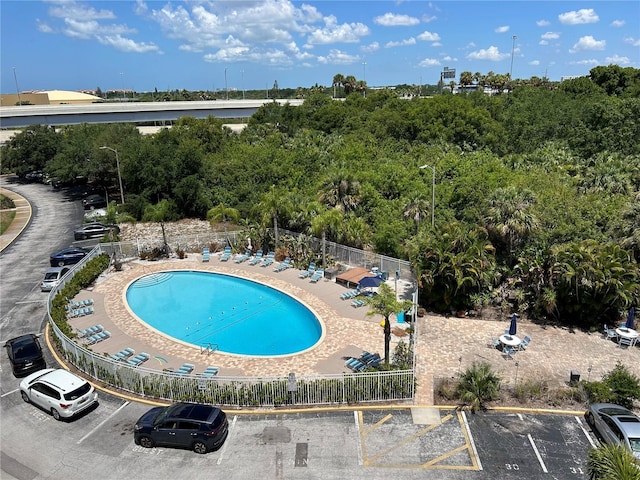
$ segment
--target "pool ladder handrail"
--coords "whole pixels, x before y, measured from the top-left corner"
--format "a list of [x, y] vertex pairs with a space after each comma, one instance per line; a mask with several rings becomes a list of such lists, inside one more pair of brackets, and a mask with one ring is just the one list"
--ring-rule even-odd
[[207, 343], [202, 345], [201, 346], [201, 351], [200, 353], [202, 354], [206, 352], [208, 356], [215, 351], [218, 350], [218, 344]]

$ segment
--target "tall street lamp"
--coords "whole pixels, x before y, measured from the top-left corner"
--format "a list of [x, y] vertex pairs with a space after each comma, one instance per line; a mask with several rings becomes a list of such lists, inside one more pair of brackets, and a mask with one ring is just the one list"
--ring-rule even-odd
[[435, 211], [435, 167], [426, 164], [419, 167], [421, 169], [429, 168], [432, 172], [432, 195], [431, 216], [431, 222], [433, 228], [434, 226], [434, 219], [435, 219], [434, 215]]
[[115, 153], [117, 169], [119, 184], [121, 199], [121, 203], [124, 204], [125, 202], [124, 196], [124, 192], [122, 180], [120, 168], [119, 161], [118, 151], [117, 150], [107, 146], [100, 146], [102, 147], [98, 147], [102, 150], [109, 150]]
[[228, 100], [229, 99], [227, 83], [227, 68], [224, 69], [225, 85], [225, 90], [226, 100]]
[[510, 80], [513, 80], [512, 75], [513, 65], [515, 46], [515, 42], [518, 36], [514, 35], [512, 37], [512, 51], [511, 56], [510, 75]]

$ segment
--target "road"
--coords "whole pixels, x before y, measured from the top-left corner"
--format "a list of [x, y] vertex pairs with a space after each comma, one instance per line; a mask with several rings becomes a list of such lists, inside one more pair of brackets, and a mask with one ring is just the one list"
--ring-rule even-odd
[[[377, 407], [373, 409], [312, 410], [307, 412], [281, 411], [262, 414], [228, 411], [230, 430], [228, 439], [220, 450], [202, 456], [190, 451], [163, 448], [145, 449], [133, 443], [133, 423], [150, 405], [120, 398], [101, 392], [99, 405], [71, 422], [57, 422], [47, 413], [23, 402], [17, 389], [19, 381], [13, 377], [6, 355], [2, 354], [0, 361], [2, 383], [0, 391], [0, 478], [25, 480], [46, 479], [200, 479], [211, 478], [246, 479], [258, 475], [263, 479], [442, 479], [446, 480], [479, 479], [586, 479], [586, 451], [597, 442], [581, 416], [499, 412], [471, 414], [450, 409]], [[80, 224], [83, 212], [79, 201], [41, 184], [2, 184], [26, 197], [32, 203], [34, 215], [30, 226], [17, 241], [0, 255], [0, 320], [2, 341], [27, 332], [43, 332], [46, 314], [46, 293], [41, 293], [37, 285], [48, 265], [48, 254], [71, 243], [73, 228]], [[53, 356], [47, 351], [47, 364], [55, 366]]]

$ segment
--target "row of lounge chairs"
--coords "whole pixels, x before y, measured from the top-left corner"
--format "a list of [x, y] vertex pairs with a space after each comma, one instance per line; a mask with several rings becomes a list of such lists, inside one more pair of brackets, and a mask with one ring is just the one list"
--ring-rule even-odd
[[69, 300], [69, 306], [68, 308], [74, 309], [78, 309], [90, 306], [94, 304], [94, 300], [91, 298], [77, 301]]
[[103, 341], [111, 337], [111, 336], [110, 332], [106, 330], [102, 330], [102, 331], [88, 337], [87, 338], [85, 343], [88, 345], [93, 345]]
[[72, 309], [68, 310], [68, 313], [69, 317], [74, 318], [85, 316], [94, 313], [94, 308], [91, 306], [87, 306], [89, 307], [85, 307], [76, 309]]
[[340, 297], [343, 300], [351, 299], [356, 297], [361, 294], [361, 290], [358, 288], [342, 293]]
[[376, 368], [380, 365], [381, 359], [380, 355], [376, 353], [374, 354], [364, 351], [359, 358], [351, 358], [345, 362], [345, 366], [351, 370], [355, 372], [359, 372], [363, 371], [368, 368]]
[[92, 335], [94, 335], [104, 330], [103, 326], [101, 324], [97, 324], [97, 325], [92, 326], [82, 330], [78, 332], [78, 336], [81, 338], [86, 338]]

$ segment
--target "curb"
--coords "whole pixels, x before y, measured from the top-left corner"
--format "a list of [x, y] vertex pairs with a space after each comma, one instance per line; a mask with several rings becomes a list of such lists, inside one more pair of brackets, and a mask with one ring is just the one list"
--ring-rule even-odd
[[[29, 224], [32, 216], [32, 208], [30, 203], [22, 196], [4, 187], [0, 187], [0, 193], [12, 199], [16, 205], [16, 216], [8, 228], [0, 237], [0, 252], [11, 245], [23, 232]], [[20, 213], [23, 213], [26, 212], [26, 216], [21, 216]]]

